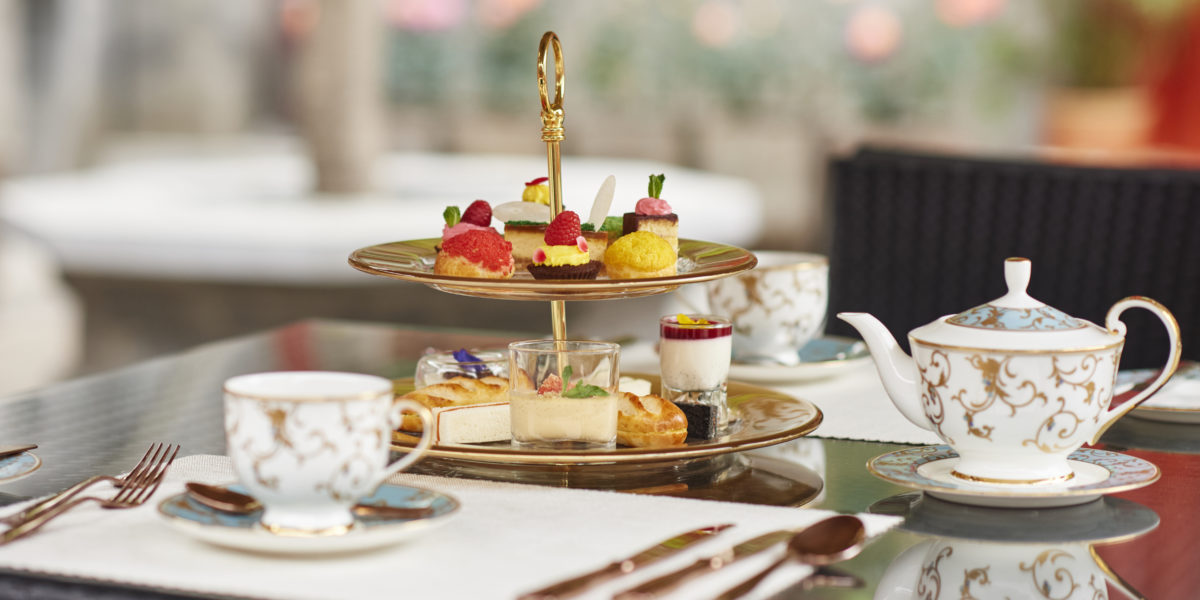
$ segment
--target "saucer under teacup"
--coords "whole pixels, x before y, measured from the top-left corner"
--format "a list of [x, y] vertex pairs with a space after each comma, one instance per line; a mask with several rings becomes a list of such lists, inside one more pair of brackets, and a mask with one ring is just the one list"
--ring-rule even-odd
[[27, 451], [0, 458], [0, 484], [13, 482], [25, 478], [40, 468], [42, 464], [41, 458], [29, 451]]
[[[1131, 411], [1130, 415], [1147, 420], [1172, 423], [1200, 424], [1200, 363], [1193, 361], [1181, 361], [1172, 379], [1153, 396]], [[1158, 369], [1135, 369], [1137, 370], [1120, 371], [1117, 376], [1116, 393], [1120, 394], [1132, 390], [1141, 390], [1158, 375]]]
[[[367, 517], [357, 516], [350, 527], [334, 532], [312, 532], [308, 535], [298, 532], [274, 533], [260, 522], [262, 510], [244, 514], [222, 512], [199, 503], [184, 493], [174, 495], [159, 503], [158, 512], [167, 522], [178, 530], [197, 539], [216, 545], [246, 551], [276, 554], [305, 555], [366, 551], [402, 542], [442, 524], [459, 509], [459, 502], [450, 495], [411, 486], [383, 484], [371, 495], [362, 499], [360, 503], [402, 508], [427, 505], [434, 511], [430, 516], [417, 518]], [[245, 494], [245, 487], [232, 483], [228, 488]]]
[[1067, 458], [1074, 476], [1064, 481], [1027, 484], [977, 482], [964, 480], [952, 474], [959, 460], [957, 453], [945, 444], [904, 449], [877, 456], [867, 463], [868, 470], [875, 476], [898, 485], [919, 490], [946, 501], [983, 506], [1017, 508], [1038, 508], [1070, 506], [1092, 501], [1103, 495], [1140, 488], [1159, 479], [1160, 471], [1154, 464], [1140, 458], [1109, 451], [1087, 448], [1076, 450]]
[[757, 363], [732, 361], [730, 367], [730, 377], [737, 380], [764, 383], [782, 383], [804, 381], [833, 377], [846, 371], [866, 365], [870, 362], [870, 354], [865, 344], [860, 340], [837, 336], [821, 336], [810, 341], [797, 352], [799, 363], [791, 365], [763, 362]]

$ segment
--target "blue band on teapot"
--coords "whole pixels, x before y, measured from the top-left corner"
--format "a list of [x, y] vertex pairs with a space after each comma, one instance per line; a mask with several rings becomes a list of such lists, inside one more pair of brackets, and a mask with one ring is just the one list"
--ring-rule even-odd
[[1085, 328], [1085, 323], [1049, 306], [1043, 306], [1035, 308], [1008, 308], [986, 303], [947, 319], [947, 323], [960, 326], [984, 329], [1016, 331], [1062, 331]]

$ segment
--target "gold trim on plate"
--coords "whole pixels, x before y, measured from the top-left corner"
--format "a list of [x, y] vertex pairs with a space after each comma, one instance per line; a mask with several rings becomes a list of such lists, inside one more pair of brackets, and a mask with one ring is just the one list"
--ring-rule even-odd
[[602, 277], [594, 280], [537, 280], [527, 273], [518, 273], [509, 279], [490, 279], [452, 276], [436, 274], [432, 272], [440, 237], [378, 244], [356, 250], [348, 257], [349, 264], [360, 271], [391, 278], [422, 283], [445, 292], [476, 297], [515, 300], [599, 300], [648, 296], [672, 291], [680, 285], [717, 279], [752, 269], [757, 263], [756, 257], [745, 249], [718, 243], [685, 239], [679, 239], [679, 257], [690, 267], [673, 276], [613, 280]]
[[[427, 453], [427, 457], [487, 463], [537, 465], [637, 464], [684, 460], [715, 456], [783, 443], [806, 435], [817, 429], [823, 418], [820, 409], [811, 403], [767, 388], [734, 381], [727, 381], [727, 395], [735, 420], [727, 434], [713, 440], [694, 440], [680, 446], [661, 448], [633, 448], [621, 447], [611, 450], [578, 451], [518, 449], [505, 442], [489, 444], [433, 445]], [[401, 432], [393, 432], [392, 449], [403, 453], [411, 450], [413, 437]], [[650, 380], [654, 389], [660, 388], [660, 378], [656, 375], [637, 373], [621, 373], [625, 375]], [[397, 380], [397, 392], [403, 393], [404, 386], [413, 384], [411, 378]]]
[[967, 481], [991, 484], [1010, 485], [1021, 485], [1051, 483], [1065, 482], [1075, 477], [1074, 472], [1060, 476], [1047, 478], [1029, 479], [1023, 479], [1019, 480], [994, 478], [970, 475], [962, 473], [956, 470], [952, 470], [949, 474], [953, 477]]

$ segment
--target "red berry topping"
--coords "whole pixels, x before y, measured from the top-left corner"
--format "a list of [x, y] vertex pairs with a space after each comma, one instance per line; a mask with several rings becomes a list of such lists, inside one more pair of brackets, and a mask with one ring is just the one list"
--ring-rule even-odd
[[461, 222], [465, 222], [483, 227], [489, 226], [492, 219], [492, 210], [489, 204], [483, 200], [476, 200], [466, 209], [461, 218]]
[[579, 216], [574, 211], [563, 211], [557, 215], [547, 228], [544, 238], [545, 243], [552, 246], [575, 245], [578, 237], [582, 235]]
[[537, 391], [537, 395], [552, 394], [556, 394], [561, 392], [563, 387], [563, 380], [557, 375], [550, 373], [542, 382]]
[[540, 177], [524, 183], [527, 186], [539, 185], [548, 181], [548, 177]]
[[511, 251], [512, 243], [505, 241], [495, 230], [490, 229], [473, 230], [460, 234], [442, 242], [442, 251], [450, 256], [461, 256], [472, 262], [479, 264], [490, 270], [504, 270], [511, 267], [512, 261]]

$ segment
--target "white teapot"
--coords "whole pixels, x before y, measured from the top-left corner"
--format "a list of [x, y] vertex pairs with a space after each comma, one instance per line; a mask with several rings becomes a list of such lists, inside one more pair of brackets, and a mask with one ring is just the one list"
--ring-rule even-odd
[[[1104, 328], [1070, 316], [1030, 297], [1026, 292], [1032, 264], [1025, 258], [1008, 258], [1004, 269], [1009, 292], [1001, 298], [955, 315], [944, 316], [908, 333], [913, 356], [905, 355], [884, 325], [867, 313], [841, 313], [836, 315], [856, 328], [867, 343], [888, 394], [907, 419], [934, 432], [961, 456], [952, 474], [967, 481], [1002, 484], [1026, 484], [1064, 481], [1074, 476], [1066, 457], [1087, 441], [1094, 443], [1107, 428], [1159, 389], [1175, 372], [1181, 353], [1179, 328], [1173, 315], [1156, 301], [1136, 296], [1120, 300], [1108, 310]], [[1118, 316], [1134, 306], [1154, 312], [1167, 328], [1171, 350], [1166, 364], [1156, 379], [1136, 396], [1116, 409], [1109, 409], [1126, 329]]]

